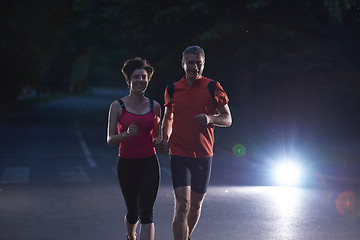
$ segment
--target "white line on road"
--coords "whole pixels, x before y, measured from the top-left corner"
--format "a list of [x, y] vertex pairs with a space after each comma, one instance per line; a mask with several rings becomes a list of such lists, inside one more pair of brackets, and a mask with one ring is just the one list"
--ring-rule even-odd
[[110, 167], [112, 172], [116, 175], [118, 174], [117, 171], [118, 170], [114, 167]]
[[[161, 167], [161, 171], [165, 174], [169, 176], [171, 176], [171, 172], [170, 168], [166, 167]], [[110, 167], [112, 172], [116, 175], [118, 174], [117, 171], [118, 170], [114, 167]]]
[[60, 168], [58, 173], [60, 177], [61, 182], [89, 182], [90, 180], [87, 174], [82, 166], [75, 166], [71, 167], [64, 167]]
[[78, 137], [80, 144], [84, 153], [86, 159], [90, 167], [94, 168], [98, 167], [98, 166], [95, 160], [94, 160], [88, 147], [82, 136], [82, 135], [78, 130], [76, 133]]
[[29, 182], [30, 172], [30, 167], [5, 167], [3, 174], [0, 180], [0, 183], [27, 183]]
[[171, 172], [170, 168], [164, 167], [162, 167], [161, 170], [163, 172], [169, 176], [171, 176]]

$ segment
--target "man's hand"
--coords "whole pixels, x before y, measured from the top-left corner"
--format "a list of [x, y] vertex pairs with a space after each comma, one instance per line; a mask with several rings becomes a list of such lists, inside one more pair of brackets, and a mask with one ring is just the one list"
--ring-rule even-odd
[[210, 125], [210, 116], [209, 116], [205, 114], [199, 114], [194, 117], [194, 118], [198, 120], [200, 124], [207, 126], [209, 123]]

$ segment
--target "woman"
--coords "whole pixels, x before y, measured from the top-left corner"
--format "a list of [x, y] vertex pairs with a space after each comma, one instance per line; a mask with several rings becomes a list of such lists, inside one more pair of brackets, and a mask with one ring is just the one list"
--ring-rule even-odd
[[129, 88], [129, 95], [113, 102], [110, 107], [109, 111], [107, 135], [107, 141], [108, 145], [113, 146], [119, 145], [119, 155], [117, 167], [119, 181], [127, 209], [127, 213], [124, 218], [127, 235], [127, 240], [136, 240], [136, 229], [140, 218], [141, 225], [140, 230], [140, 240], [153, 240], [155, 229], [153, 219], [153, 206], [157, 195], [160, 178], [159, 164], [155, 149], [154, 144], [160, 142], [160, 123], [161, 109], [159, 103], [144, 96], [154, 70], [146, 61], [139, 58], [126, 60], [122, 69], [122, 72]]

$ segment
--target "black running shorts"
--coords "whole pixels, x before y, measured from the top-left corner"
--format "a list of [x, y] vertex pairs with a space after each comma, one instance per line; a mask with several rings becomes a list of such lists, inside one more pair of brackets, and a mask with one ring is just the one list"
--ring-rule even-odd
[[177, 156], [172, 155], [174, 156], [170, 156], [170, 163], [172, 175], [173, 187], [174, 189], [178, 187], [185, 186], [191, 186], [192, 191], [197, 193], [202, 194], [206, 193], [210, 178], [212, 161], [212, 157], [200, 158], [193, 158]]

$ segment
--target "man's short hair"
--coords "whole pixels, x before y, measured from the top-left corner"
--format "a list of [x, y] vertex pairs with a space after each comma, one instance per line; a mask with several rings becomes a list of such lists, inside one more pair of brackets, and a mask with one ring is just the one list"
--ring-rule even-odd
[[203, 56], [204, 60], [205, 58], [205, 53], [203, 49], [201, 47], [197, 46], [190, 46], [188, 47], [184, 50], [182, 54], [182, 58], [184, 59], [184, 56], [188, 54], [195, 54]]

